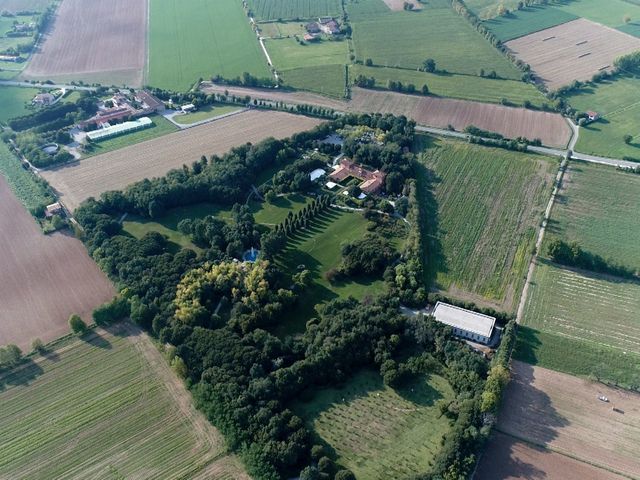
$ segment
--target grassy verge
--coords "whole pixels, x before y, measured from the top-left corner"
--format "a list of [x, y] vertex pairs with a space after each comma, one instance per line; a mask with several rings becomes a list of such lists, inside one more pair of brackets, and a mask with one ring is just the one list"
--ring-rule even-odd
[[212, 105], [208, 105], [201, 107], [195, 112], [182, 115], [177, 115], [172, 119], [177, 123], [186, 125], [220, 116], [239, 111], [241, 108], [236, 105], [236, 106], [224, 104], [214, 104]]

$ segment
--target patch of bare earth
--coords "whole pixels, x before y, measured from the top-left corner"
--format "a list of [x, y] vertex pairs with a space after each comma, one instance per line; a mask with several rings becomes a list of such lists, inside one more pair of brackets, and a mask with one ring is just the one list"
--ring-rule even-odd
[[4, 178], [0, 176], [0, 275], [0, 345], [14, 343], [25, 351], [29, 351], [31, 341], [38, 337], [47, 343], [69, 332], [67, 321], [70, 315], [75, 313], [90, 321], [92, 309], [112, 298], [115, 293], [113, 286], [88, 255], [82, 243], [67, 232], [57, 233], [45, 236], [33, 219], [12, 193]]
[[525, 137], [531, 139], [540, 138], [545, 145], [565, 148], [571, 137], [572, 131], [562, 116], [558, 114], [470, 101], [402, 94], [394, 92], [353, 88], [351, 101], [334, 100], [319, 95], [302, 92], [289, 92], [270, 89], [257, 89], [219, 86], [206, 83], [202, 91], [209, 93], [227, 94], [264, 100], [274, 102], [283, 102], [288, 105], [309, 104], [344, 112], [363, 113], [391, 113], [395, 115], [405, 115], [422, 125], [440, 128], [446, 128], [450, 125], [460, 132], [470, 125], [474, 125], [482, 129], [500, 133], [508, 138]]
[[538, 480], [551, 479], [574, 480], [624, 480], [624, 477], [582, 462], [558, 453], [517, 440], [512, 437], [496, 432], [492, 437], [484, 452], [473, 480]]
[[393, 11], [403, 11], [405, 8], [405, 4], [410, 4], [412, 10], [420, 10], [423, 8], [421, 3], [416, 0], [383, 0], [386, 5]]
[[69, 208], [73, 210], [84, 200], [90, 197], [97, 197], [105, 191], [122, 189], [132, 183], [148, 178], [163, 176], [171, 169], [178, 168], [185, 164], [189, 165], [204, 155], [222, 155], [232, 148], [249, 142], [256, 143], [268, 137], [284, 138], [301, 131], [309, 130], [321, 123], [318, 119], [272, 111], [251, 110], [202, 125], [173, 133], [148, 141], [42, 172], [43, 176], [58, 192], [63, 203]]
[[49, 79], [62, 81], [79, 80], [138, 86], [142, 85], [146, 54], [147, 20], [148, 0], [64, 0], [59, 7], [51, 27], [46, 33], [23, 75], [26, 79]]
[[580, 19], [547, 29], [510, 41], [505, 44], [519, 59], [530, 65], [533, 71], [549, 89], [554, 90], [575, 80], [590, 80], [593, 75], [599, 72], [612, 70], [614, 61], [617, 57], [640, 49], [640, 39], [594, 22], [584, 19]]
[[[638, 447], [640, 443], [640, 394], [609, 387], [599, 383], [591, 382], [572, 376], [514, 361], [512, 368], [512, 380], [506, 390], [498, 424], [498, 430], [509, 435], [608, 470], [634, 478], [640, 477], [640, 460]], [[608, 397], [609, 403], [599, 400], [600, 396]]]

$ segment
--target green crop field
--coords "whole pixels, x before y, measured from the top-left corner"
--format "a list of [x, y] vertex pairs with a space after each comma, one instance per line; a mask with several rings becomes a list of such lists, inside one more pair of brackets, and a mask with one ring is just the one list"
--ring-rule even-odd
[[56, 201], [44, 183], [40, 183], [35, 175], [23, 168], [20, 162], [9, 150], [7, 146], [4, 142], [0, 141], [0, 173], [7, 181], [15, 195], [28, 210], [47, 205]]
[[636, 388], [640, 387], [640, 283], [565, 269], [541, 259], [536, 268], [526, 303], [523, 324], [529, 328], [520, 336], [516, 357], [527, 362], [573, 374], [590, 375], [627, 386], [635, 384]]
[[485, 19], [492, 18], [498, 15], [500, 6], [502, 6], [511, 11], [516, 10], [520, 0], [465, 0], [465, 5], [481, 19]]
[[567, 241], [577, 241], [587, 251], [626, 266], [640, 271], [640, 251], [631, 239], [640, 238], [640, 176], [619, 171], [612, 167], [582, 162], [572, 162], [565, 177], [561, 194], [553, 209], [544, 244], [556, 236]]
[[590, 0], [566, 1], [558, 8], [563, 11], [614, 28], [625, 30], [625, 16], [629, 15], [631, 22], [631, 26], [640, 24], [640, 5], [624, 0], [606, 0], [606, 5], [600, 0]]
[[484, 25], [491, 30], [498, 39], [504, 42], [517, 38], [542, 30], [574, 20], [580, 17], [572, 13], [564, 11], [554, 7], [532, 6], [521, 10], [517, 10], [505, 17], [498, 17], [484, 21]]
[[354, 65], [348, 69], [351, 82], [359, 74], [375, 78], [377, 87], [386, 88], [389, 80], [400, 81], [403, 85], [414, 84], [418, 90], [426, 83], [432, 95], [491, 103], [500, 103], [503, 98], [514, 104], [521, 105], [526, 101], [530, 101], [533, 105], [540, 106], [548, 100], [532, 85], [521, 81], [512, 80], [492, 79], [468, 75], [446, 74], [448, 75], [432, 74], [413, 70], [379, 67], [368, 67], [360, 65]]
[[166, 362], [146, 336], [134, 332], [96, 335], [92, 331], [82, 339], [70, 338], [57, 350], [27, 365], [1, 377], [0, 408], [0, 478], [56, 479], [191, 478], [203, 468], [225, 454], [224, 440], [190, 404], [190, 397], [181, 382], [168, 367]]
[[[412, 69], [421, 67], [426, 58], [434, 59], [438, 69], [454, 73], [479, 75], [481, 68], [488, 72], [494, 70], [501, 78], [520, 79], [521, 73], [471, 26], [464, 18], [454, 12], [448, 0], [430, 0], [423, 10], [410, 12], [403, 11], [395, 12], [389, 11], [364, 15], [354, 15], [352, 19], [353, 39], [356, 58], [363, 62], [369, 58], [378, 66], [406, 67]], [[365, 3], [373, 0], [360, 0]], [[381, 4], [383, 0], [375, 0]]]
[[149, 53], [149, 69], [147, 83], [153, 86], [180, 91], [188, 90], [200, 77], [207, 78], [213, 75], [220, 75], [226, 78], [233, 78], [247, 72], [260, 77], [270, 77], [265, 57], [242, 9], [241, 2], [233, 0], [218, 0], [214, 2], [203, 0], [151, 0], [150, 12]]
[[281, 76], [285, 84], [294, 88], [321, 94], [336, 98], [343, 98], [345, 94], [346, 74], [345, 64], [336, 64], [330, 65], [312, 66], [293, 69], [282, 72]]
[[423, 137], [425, 147], [418, 176], [420, 197], [425, 223], [427, 281], [437, 288], [453, 296], [509, 311], [516, 308], [522, 289], [542, 215], [550, 196], [554, 175], [558, 167], [556, 163], [544, 157], [501, 150], [441, 139], [435, 140]]
[[342, 12], [341, 0], [249, 0], [248, 3], [256, 19], [263, 20], [300, 19], [309, 19], [322, 16], [341, 16]]
[[6, 86], [0, 86], [0, 122], [2, 123], [6, 122], [12, 118], [28, 114], [32, 111], [29, 107], [33, 98], [39, 91], [39, 90], [31, 88], [26, 88]]
[[[640, 77], [630, 76], [624, 76], [589, 87], [581, 89], [578, 93], [570, 95], [566, 98], [571, 105], [579, 111], [596, 111], [602, 115], [601, 119], [580, 129], [579, 139], [575, 149], [579, 152], [617, 158], [628, 156], [640, 160]], [[630, 144], [625, 144], [623, 137], [628, 134], [635, 137]]]
[[271, 57], [273, 64], [278, 71], [285, 71], [290, 69], [313, 66], [340, 64], [344, 65], [349, 61], [348, 56], [349, 53], [347, 41], [336, 41], [324, 40], [302, 44], [301, 46], [294, 38], [285, 38], [265, 41], [265, 45]]
[[337, 463], [351, 470], [360, 479], [371, 479], [408, 478], [428, 470], [433, 459], [441, 448], [441, 439], [450, 427], [450, 422], [445, 416], [441, 416], [435, 404], [440, 399], [450, 402], [454, 397], [453, 390], [445, 379], [436, 375], [418, 379], [401, 389], [395, 390], [385, 386], [377, 372], [365, 371], [358, 374], [340, 388], [325, 389], [313, 392], [313, 400], [308, 402], [298, 402], [293, 409], [305, 419], [318, 436], [337, 452]]
[[211, 105], [207, 105], [197, 108], [199, 109], [195, 112], [182, 115], [177, 115], [172, 119], [176, 122], [183, 125], [188, 125], [197, 122], [206, 120], [239, 111], [243, 108], [236, 105], [219, 104], [218, 103]]
[[177, 127], [163, 117], [158, 115], [150, 117], [154, 124], [153, 126], [145, 129], [97, 142], [91, 143], [91, 150], [84, 154], [83, 158], [109, 152], [133, 145], [177, 131]]
[[306, 31], [304, 22], [267, 22], [263, 23], [259, 23], [258, 26], [260, 29], [262, 36], [268, 38], [278, 38], [296, 35], [303, 36], [307, 33]]

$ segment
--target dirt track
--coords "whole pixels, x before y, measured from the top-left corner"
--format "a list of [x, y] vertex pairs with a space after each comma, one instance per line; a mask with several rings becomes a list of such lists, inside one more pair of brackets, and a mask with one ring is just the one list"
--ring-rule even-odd
[[580, 19], [544, 30], [510, 41], [505, 44], [518, 58], [529, 64], [534, 72], [549, 89], [554, 90], [575, 80], [590, 80], [593, 75], [603, 70], [610, 71], [616, 58], [620, 56], [640, 49], [640, 39], [594, 22], [584, 19]]
[[143, 72], [146, 56], [147, 6], [148, 0], [64, 0], [58, 9], [56, 17], [39, 50], [33, 57], [23, 75], [26, 79], [36, 78], [95, 81], [107, 84], [118, 84], [125, 83], [132, 86], [141, 86], [143, 81]]
[[202, 155], [223, 154], [232, 148], [249, 142], [256, 143], [270, 136], [284, 138], [301, 131], [308, 130], [322, 122], [316, 119], [279, 112], [251, 110], [206, 124], [170, 134], [135, 145], [42, 172], [43, 176], [56, 190], [67, 207], [73, 210], [84, 200], [92, 196], [97, 197], [105, 191], [122, 189], [130, 184], [143, 179], [162, 176], [172, 169], [199, 160]]
[[46, 237], [32, 218], [14, 196], [4, 178], [0, 176], [0, 275], [0, 345], [15, 343], [25, 351], [29, 351], [32, 339], [40, 338], [46, 343], [69, 332], [67, 321], [70, 314], [77, 313], [90, 321], [92, 309], [111, 298], [115, 293], [112, 285], [89, 256], [81, 242], [65, 233], [56, 233]]
[[[640, 477], [640, 460], [639, 456], [640, 434], [640, 394], [612, 388], [564, 374], [518, 362], [513, 362], [513, 378], [506, 391], [499, 419], [498, 430], [514, 437], [523, 439], [595, 465], [635, 478]], [[597, 398], [602, 395], [608, 397], [609, 403], [602, 402]], [[624, 413], [613, 412], [612, 407], [619, 409]]]
[[574, 480], [624, 480], [624, 477], [618, 475], [557, 453], [533, 446], [503, 434], [495, 432], [484, 452], [476, 473], [473, 480], [536, 480], [551, 479]]
[[566, 121], [558, 114], [470, 101], [402, 94], [386, 91], [364, 89], [353, 87], [351, 101], [329, 99], [315, 94], [303, 92], [290, 92], [266, 89], [253, 89], [238, 87], [213, 86], [209, 85], [202, 89], [208, 93], [223, 93], [227, 91], [230, 95], [244, 96], [295, 105], [300, 104], [309, 104], [344, 112], [365, 113], [392, 113], [396, 115], [404, 115], [415, 120], [418, 124], [446, 129], [450, 124], [460, 131], [471, 124], [485, 130], [497, 132], [509, 138], [523, 136], [530, 139], [539, 138], [548, 146], [565, 148], [569, 142], [572, 132]]

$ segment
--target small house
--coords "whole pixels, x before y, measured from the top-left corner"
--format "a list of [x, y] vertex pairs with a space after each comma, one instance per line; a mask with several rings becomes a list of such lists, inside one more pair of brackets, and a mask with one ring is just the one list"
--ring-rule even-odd
[[181, 106], [181, 111], [184, 113], [188, 113], [196, 111], [197, 107], [193, 104], [186, 104]]
[[303, 40], [307, 42], [313, 42], [318, 40], [318, 38], [316, 35], [307, 33], [307, 34], [304, 35]]
[[42, 94], [38, 94], [33, 98], [32, 103], [36, 105], [43, 106], [47, 106], [52, 105], [55, 101], [55, 96], [49, 93], [40, 93]]
[[53, 216], [54, 215], [60, 215], [64, 213], [62, 205], [58, 202], [49, 205], [45, 207], [45, 217], [49, 218]]
[[319, 26], [317, 22], [309, 22], [305, 27], [306, 31], [310, 34], [317, 34], [321, 32], [320, 26]]
[[586, 113], [588, 121], [591, 122], [597, 121], [600, 117], [599, 113], [594, 111], [587, 111]]

